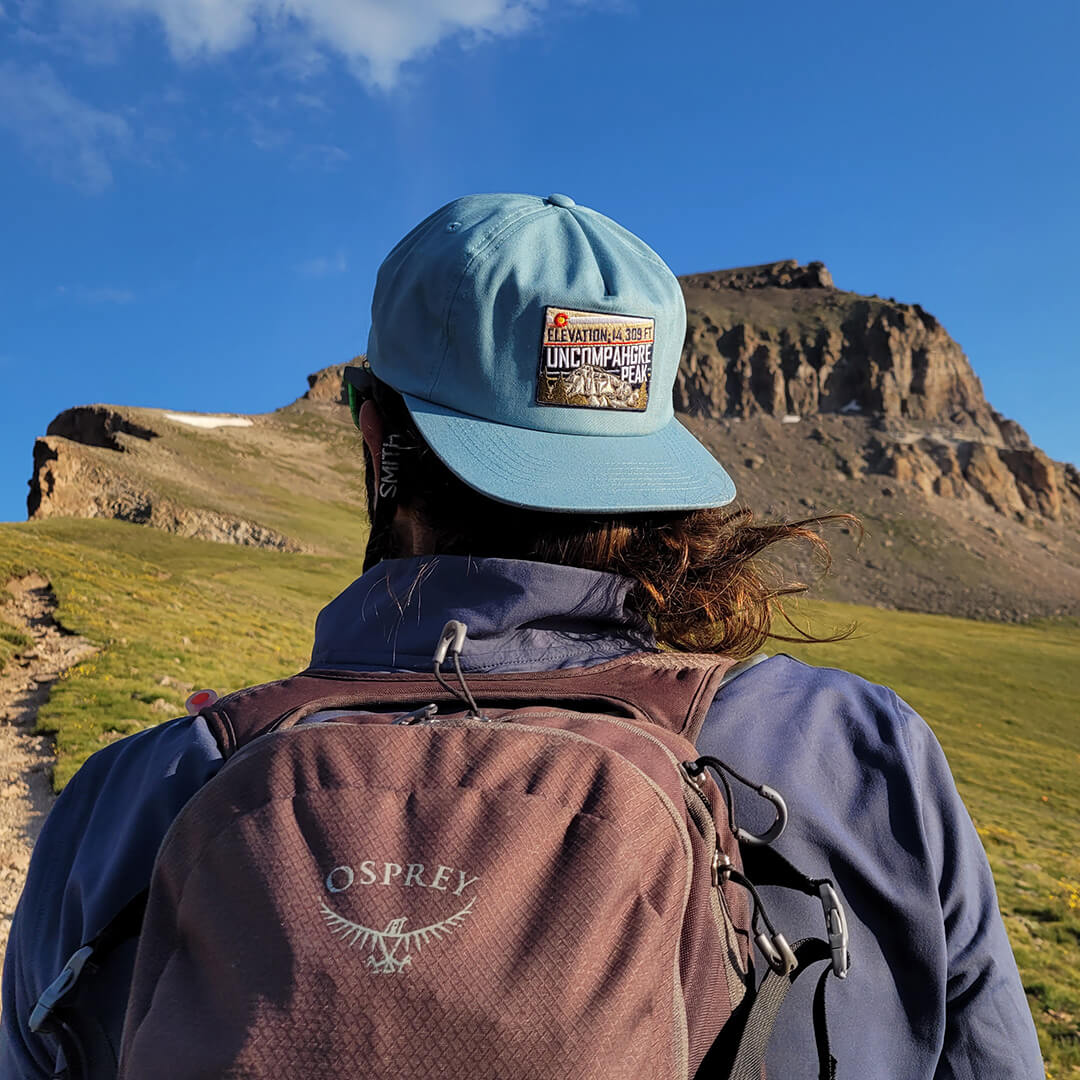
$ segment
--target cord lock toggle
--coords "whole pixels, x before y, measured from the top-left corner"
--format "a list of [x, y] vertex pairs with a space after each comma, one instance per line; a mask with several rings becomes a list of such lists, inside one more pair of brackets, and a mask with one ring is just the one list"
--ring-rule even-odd
[[466, 624], [457, 620], [449, 620], [444, 627], [434, 654], [434, 661], [440, 665], [445, 663], [448, 653], [459, 657], [464, 646], [467, 632]]

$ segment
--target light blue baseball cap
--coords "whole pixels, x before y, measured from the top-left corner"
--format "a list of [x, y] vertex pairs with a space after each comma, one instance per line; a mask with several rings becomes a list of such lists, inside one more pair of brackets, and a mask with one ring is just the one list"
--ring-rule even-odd
[[685, 306], [680, 285], [670, 269], [644, 242], [610, 219], [564, 195], [481, 194], [456, 199], [425, 219], [392, 250], [378, 271], [367, 356], [373, 374], [400, 393], [421, 435], [444, 464], [467, 485], [497, 500], [517, 506], [565, 512], [638, 512], [723, 506], [735, 498], [735, 486], [724, 469], [674, 416], [672, 393], [685, 334]]

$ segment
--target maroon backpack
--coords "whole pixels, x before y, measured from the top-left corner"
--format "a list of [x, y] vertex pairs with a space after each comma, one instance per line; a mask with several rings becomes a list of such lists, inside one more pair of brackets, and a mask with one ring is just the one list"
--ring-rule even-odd
[[[731, 817], [730, 769], [697, 755], [693, 742], [731, 662], [717, 657], [645, 652], [588, 668], [462, 678], [458, 658], [465, 627], [447, 624], [432, 675], [312, 671], [222, 698], [202, 711], [227, 761], [176, 818], [158, 853], [145, 910], [124, 1030], [118, 1074], [126, 1080], [215, 1078], [438, 1077], [449, 1080], [732, 1077], [761, 1080], [768, 1035], [787, 988], [809, 963], [830, 958], [838, 975], [847, 969], [836, 920], [833, 945], [814, 940], [791, 947], [762, 911], [739, 854], [778, 834], [787, 811], [776, 792], [757, 788], [777, 806], [777, 824], [764, 839], [740, 832]], [[828, 883], [808, 881], [780, 860], [761, 863], [764, 878], [824, 897]], [[772, 971], [756, 991], [750, 959], [754, 940]], [[820, 1076], [834, 1075], [826, 1038], [819, 1037]], [[459, 684], [451, 687], [439, 668], [450, 649]]]

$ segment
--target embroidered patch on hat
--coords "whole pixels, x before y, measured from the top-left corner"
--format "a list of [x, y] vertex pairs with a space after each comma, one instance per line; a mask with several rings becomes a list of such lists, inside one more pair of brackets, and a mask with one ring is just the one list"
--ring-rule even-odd
[[654, 318], [572, 310], [568, 308], [546, 307], [542, 339], [536, 400], [540, 405], [618, 410], [644, 411], [647, 407], [654, 342]]

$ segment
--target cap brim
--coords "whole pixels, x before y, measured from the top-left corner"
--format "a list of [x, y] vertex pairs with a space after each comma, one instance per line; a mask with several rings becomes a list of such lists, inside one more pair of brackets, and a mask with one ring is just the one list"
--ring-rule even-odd
[[637, 512], [692, 509], [727, 505], [735, 498], [735, 484], [706, 448], [675, 419], [654, 434], [631, 436], [603, 436], [551, 433], [501, 424], [460, 413], [406, 394], [403, 398], [423, 438], [453, 474], [469, 486], [500, 502], [522, 507], [567, 512]]

